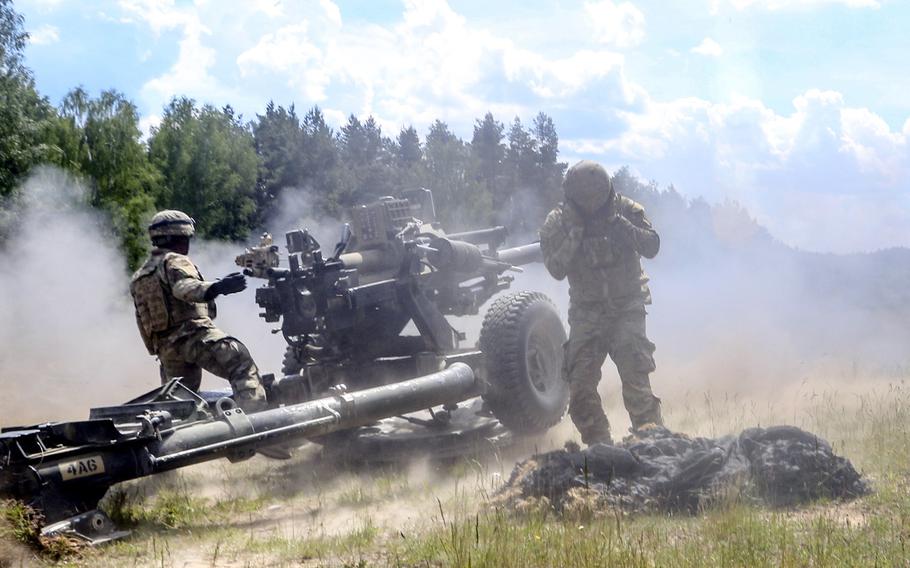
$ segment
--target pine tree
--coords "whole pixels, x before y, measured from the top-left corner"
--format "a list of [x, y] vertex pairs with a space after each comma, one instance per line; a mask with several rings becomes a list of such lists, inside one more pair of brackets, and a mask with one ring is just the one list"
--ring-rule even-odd
[[252, 132], [259, 163], [256, 198], [259, 218], [267, 217], [285, 188], [301, 186], [302, 181], [302, 165], [298, 158], [303, 138], [303, 131], [293, 104], [287, 109], [270, 101], [264, 115], [258, 115], [256, 120], [252, 123]]
[[420, 141], [417, 132], [412, 125], [401, 130], [397, 138], [394, 150], [397, 165], [402, 168], [407, 168], [412, 167], [421, 161], [422, 157], [422, 150]]
[[340, 194], [341, 190], [341, 159], [334, 132], [326, 123], [321, 110], [317, 106], [308, 111], [303, 120], [303, 140], [297, 160], [302, 164], [304, 186], [315, 200], [313, 206], [316, 211], [333, 215], [341, 213], [342, 207]]
[[164, 175], [163, 188], [157, 199], [158, 206], [181, 209], [197, 219], [197, 228], [202, 235], [214, 238], [240, 239], [245, 237], [255, 222], [256, 212], [256, 186], [258, 162], [252, 134], [229, 106], [219, 110], [207, 105], [197, 109], [193, 100], [181, 98], [172, 101], [166, 108], [160, 126], [153, 131], [149, 145], [151, 160]]

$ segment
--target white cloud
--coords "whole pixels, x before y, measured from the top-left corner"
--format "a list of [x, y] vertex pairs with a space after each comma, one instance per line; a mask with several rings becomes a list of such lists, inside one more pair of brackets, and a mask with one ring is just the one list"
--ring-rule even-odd
[[160, 125], [162, 117], [158, 114], [149, 114], [141, 116], [139, 123], [139, 127], [141, 134], [144, 139], [147, 139], [150, 134], [152, 129], [156, 128]]
[[622, 74], [623, 58], [619, 55], [611, 52], [582, 50], [562, 59], [548, 59], [538, 54], [528, 51], [516, 49], [509, 49], [502, 52], [507, 78], [527, 85], [534, 94], [544, 99], [562, 99], [576, 95], [598, 80], [608, 80], [616, 90], [606, 98], [614, 103], [625, 105], [634, 103], [639, 91], [627, 82]]
[[635, 6], [629, 2], [614, 3], [610, 0], [599, 0], [584, 3], [584, 10], [590, 24], [596, 35], [596, 40], [602, 43], [615, 45], [616, 47], [623, 48], [633, 47], [641, 43], [645, 36], [645, 15]]
[[[714, 103], [694, 98], [663, 102], [649, 101], [644, 112], [626, 113], [628, 130], [614, 139], [563, 140], [563, 147], [574, 153], [598, 157], [610, 163], [629, 163], [651, 177], [670, 183], [690, 195], [703, 195], [713, 202], [733, 198], [747, 205], [770, 230], [783, 241], [813, 250], [844, 252], [910, 244], [910, 236], [900, 227], [910, 219], [910, 128], [895, 133], [880, 116], [867, 109], [847, 106], [841, 93], [812, 89], [795, 98], [790, 114], [779, 114], [755, 99], [740, 98], [726, 103]], [[882, 218], [880, 226], [869, 220]]]
[[168, 72], [147, 82], [142, 89], [144, 94], [160, 101], [165, 101], [174, 96], [185, 95], [211, 101], [221, 89], [219, 81], [210, 73], [210, 69], [215, 62], [216, 54], [215, 50], [203, 44], [200, 35], [189, 33], [179, 43], [178, 59]]
[[63, 0], [27, 0], [19, 3], [29, 6], [33, 6], [41, 12], [48, 12], [57, 8], [63, 3]]
[[[201, 102], [222, 103], [243, 101], [242, 91], [225, 85], [212, 71], [217, 59], [218, 51], [206, 42], [214, 36], [212, 28], [204, 23], [207, 9], [224, 10], [223, 4], [211, 5], [204, 0], [199, 0], [191, 5], [178, 4], [173, 0], [117, 0], [125, 22], [146, 24], [156, 36], [175, 29], [183, 35], [178, 43], [178, 54], [175, 63], [164, 73], [147, 81], [142, 87], [141, 92], [148, 105], [158, 111], [174, 96], [188, 96]], [[243, 21], [243, 15], [236, 12], [226, 12], [229, 17], [239, 18], [238, 23]], [[254, 4], [244, 7], [251, 12], [258, 9]]]
[[340, 10], [336, 4], [331, 0], [320, 0], [320, 6], [331, 24], [338, 26], [342, 26], [342, 19]]
[[[305, 0], [277, 5], [238, 2], [229, 6], [208, 0], [182, 5], [166, 0], [120, 0], [124, 14], [169, 42], [175, 31], [179, 41], [176, 61], [167, 71], [147, 82], [141, 93], [154, 114], [172, 95], [187, 94], [205, 102], [235, 105], [239, 110], [260, 112], [268, 99], [283, 96], [303, 107], [319, 102], [330, 124], [342, 124], [350, 113], [375, 116], [388, 134], [409, 123], [422, 129], [438, 118], [468, 137], [473, 120], [489, 111], [505, 122], [518, 114], [524, 120], [542, 110], [555, 118], [562, 135], [563, 156], [596, 158], [607, 164], [628, 164], [647, 178], [673, 184], [690, 196], [702, 195], [715, 202], [735, 198], [750, 208], [779, 238], [810, 249], [842, 251], [910, 243], [903, 220], [910, 208], [910, 120], [897, 132], [870, 109], [851, 107], [839, 92], [808, 89], [784, 113], [755, 99], [737, 98], [714, 102], [698, 98], [657, 100], [625, 76], [625, 56], [600, 43], [582, 42], [556, 53], [524, 46], [498, 28], [487, 29], [456, 12], [444, 0], [406, 0], [399, 19], [382, 25], [343, 18], [336, 5], [328, 0]], [[617, 47], [643, 41], [643, 14], [625, 37], [605, 32], [598, 37]], [[708, 37], [690, 52], [717, 57], [724, 50]], [[867, 223], [884, 204], [890, 209], [889, 225], [878, 230]], [[626, 10], [626, 3], [588, 2], [584, 10]], [[812, 213], [811, 204], [816, 201], [828, 219]], [[864, 231], [845, 231], [845, 226], [864, 227]], [[281, 8], [280, 19], [267, 11]], [[143, 122], [145, 132], [157, 118]]]
[[699, 45], [693, 47], [690, 51], [694, 53], [708, 57], [719, 57], [723, 54], [724, 50], [716, 41], [709, 37], [705, 37]]
[[237, 59], [241, 74], [245, 77], [255, 74], [259, 68], [286, 75], [290, 84], [300, 89], [306, 98], [315, 102], [320, 102], [326, 99], [325, 89], [329, 82], [329, 77], [315, 68], [323, 62], [323, 51], [308, 38], [308, 24], [305, 22], [284, 27], [273, 33], [265, 34], [254, 47], [242, 53]]
[[183, 28], [195, 34], [201, 33], [204, 29], [194, 8], [177, 6], [173, 0], [118, 0], [118, 5], [123, 12], [128, 15], [126, 20], [132, 21], [131, 17], [135, 17], [144, 22], [157, 34], [167, 30]]
[[256, 10], [261, 12], [272, 18], [280, 18], [285, 15], [283, 3], [279, 0], [253, 0], [253, 5]]
[[53, 25], [45, 24], [32, 31], [29, 31], [29, 42], [35, 45], [48, 45], [56, 43], [59, 41], [59, 29]]
[[[258, 38], [256, 44], [239, 55], [236, 61], [242, 75], [246, 78], [276, 76], [285, 81], [309, 101], [348, 105], [342, 109], [359, 114], [374, 113], [383, 124], [396, 128], [402, 124], [428, 125], [434, 118], [467, 122], [489, 110], [506, 117], [538, 111], [523, 108], [530, 99], [562, 104], [563, 99], [596, 92], [600, 103], [625, 108], [641, 99], [641, 90], [625, 80], [622, 55], [605, 50], [582, 50], [557, 59], [517, 46], [510, 40], [468, 23], [444, 1], [421, 2], [408, 0], [400, 20], [388, 27], [366, 24], [345, 24], [328, 9]], [[496, 102], [496, 91], [508, 91], [508, 102]], [[342, 96], [330, 94], [345, 85]]]
[[716, 14], [722, 6], [728, 5], [740, 11], [753, 8], [775, 11], [790, 10], [801, 10], [810, 9], [833, 5], [841, 5], [851, 8], [880, 8], [882, 3], [878, 0], [711, 0], [710, 9], [712, 14]]

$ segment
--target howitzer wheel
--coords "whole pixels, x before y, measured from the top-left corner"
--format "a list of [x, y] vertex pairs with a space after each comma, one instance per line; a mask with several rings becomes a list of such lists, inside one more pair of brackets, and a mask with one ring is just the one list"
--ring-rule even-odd
[[486, 374], [490, 390], [483, 396], [494, 415], [510, 430], [517, 433], [534, 433], [544, 431], [559, 422], [566, 410], [568, 402], [568, 388], [562, 377], [563, 345], [566, 340], [566, 333], [556, 308], [545, 294], [526, 291], [508, 294], [496, 300], [487, 312], [481, 328], [480, 345], [486, 360]]

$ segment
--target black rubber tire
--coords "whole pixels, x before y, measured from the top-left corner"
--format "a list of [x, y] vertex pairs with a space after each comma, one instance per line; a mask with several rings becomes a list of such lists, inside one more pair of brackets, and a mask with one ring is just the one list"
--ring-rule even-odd
[[480, 347], [485, 356], [485, 367], [489, 388], [484, 397], [495, 417], [510, 430], [519, 434], [530, 434], [544, 431], [559, 422], [565, 413], [568, 403], [568, 387], [562, 377], [563, 347], [566, 340], [566, 332], [555, 306], [547, 296], [538, 292], [523, 291], [509, 294], [497, 299], [487, 311], [481, 328]]

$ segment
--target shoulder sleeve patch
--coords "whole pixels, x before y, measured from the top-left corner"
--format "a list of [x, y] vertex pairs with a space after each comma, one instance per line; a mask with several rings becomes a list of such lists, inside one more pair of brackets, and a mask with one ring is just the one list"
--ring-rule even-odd
[[198, 269], [187, 256], [172, 252], [168, 252], [164, 257], [163, 262], [168, 273], [177, 276], [188, 277], [196, 279], [201, 279]]

